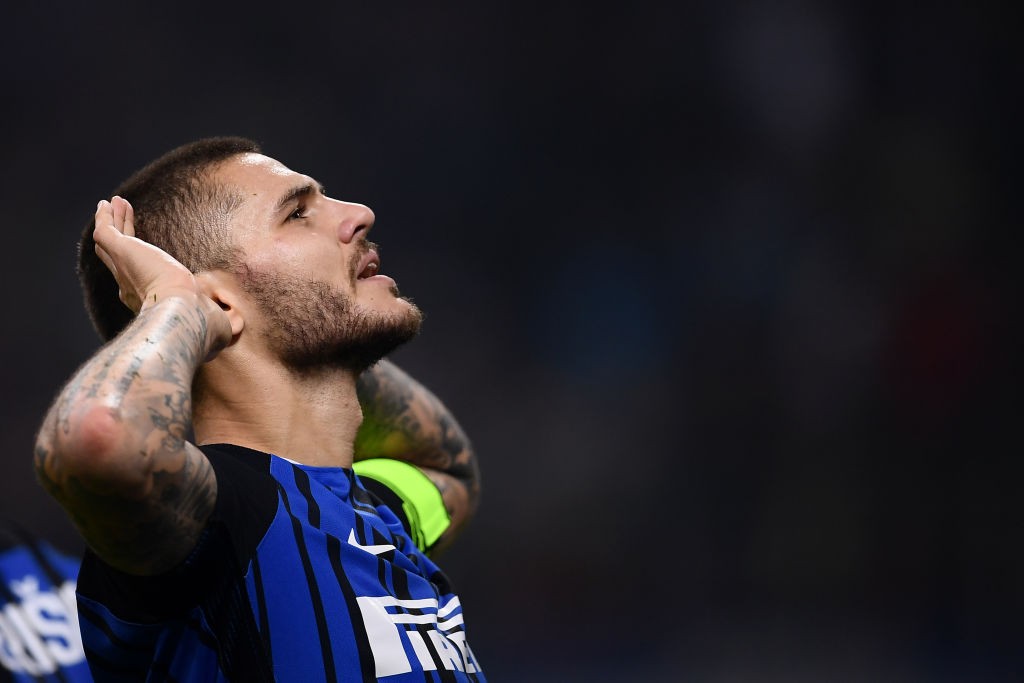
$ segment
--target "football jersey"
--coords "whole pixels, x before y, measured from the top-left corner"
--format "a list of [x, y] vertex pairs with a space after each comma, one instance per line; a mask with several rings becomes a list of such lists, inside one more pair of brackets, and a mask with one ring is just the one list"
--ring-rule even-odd
[[[202, 446], [216, 473], [218, 492], [214, 511], [192, 555], [176, 569], [160, 576], [142, 577], [121, 573], [87, 551], [79, 578], [78, 597], [82, 636], [95, 680], [260, 681], [485, 681], [467, 640], [462, 605], [445, 575], [412, 539], [436, 538], [437, 530], [408, 528], [413, 505], [407, 491], [397, 491], [390, 506], [367, 488], [353, 469], [306, 466], [237, 445]], [[374, 488], [389, 476], [374, 478]]]
[[61, 553], [45, 542], [32, 536], [14, 524], [0, 524], [0, 682], [43, 681], [82, 683], [91, 681], [80, 636], [75, 606], [75, 580], [78, 570], [78, 561]]

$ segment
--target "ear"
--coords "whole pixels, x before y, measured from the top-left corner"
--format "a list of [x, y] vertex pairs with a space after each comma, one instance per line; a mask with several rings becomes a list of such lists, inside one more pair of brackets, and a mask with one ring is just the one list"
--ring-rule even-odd
[[240, 305], [240, 298], [234, 286], [234, 279], [220, 271], [205, 271], [195, 275], [201, 291], [216, 303], [226, 314], [230, 322], [232, 334], [232, 344], [236, 341], [245, 327], [245, 323]]

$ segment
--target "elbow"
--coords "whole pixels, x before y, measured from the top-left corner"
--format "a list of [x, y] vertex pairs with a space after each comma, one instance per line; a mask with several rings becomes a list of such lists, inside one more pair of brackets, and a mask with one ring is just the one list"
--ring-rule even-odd
[[67, 442], [75, 445], [70, 451], [77, 453], [84, 463], [102, 463], [119, 451], [125, 443], [127, 435], [119, 411], [107, 406], [97, 405], [83, 410], [81, 417], [70, 426]]
[[131, 486], [141, 483], [138, 477], [130, 476], [125, 466], [128, 453], [138, 451], [118, 409], [102, 405], [89, 405], [72, 409], [67, 415], [47, 420], [36, 441], [36, 474], [47, 488], [73, 477], [80, 483]]

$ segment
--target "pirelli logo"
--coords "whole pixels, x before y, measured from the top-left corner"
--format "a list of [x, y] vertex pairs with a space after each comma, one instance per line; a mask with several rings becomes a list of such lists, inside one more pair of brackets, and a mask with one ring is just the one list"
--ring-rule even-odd
[[429, 671], [443, 668], [472, 674], [480, 670], [466, 640], [459, 599], [455, 596], [441, 607], [436, 599], [403, 600], [390, 596], [357, 598], [375, 662], [375, 675], [379, 678], [413, 671], [413, 662], [409, 650], [418, 662], [418, 670]]

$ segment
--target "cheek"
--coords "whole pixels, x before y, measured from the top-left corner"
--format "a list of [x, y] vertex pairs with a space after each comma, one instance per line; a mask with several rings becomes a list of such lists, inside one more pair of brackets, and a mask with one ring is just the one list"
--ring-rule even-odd
[[289, 280], [330, 282], [333, 286], [347, 289], [348, 280], [346, 267], [336, 248], [331, 245], [311, 240], [299, 242], [285, 238], [277, 238], [270, 241], [257, 251], [250, 252], [247, 256], [247, 264], [251, 269], [266, 273], [271, 273]]
[[300, 245], [282, 238], [278, 238], [271, 241], [262, 248], [248, 254], [247, 262], [251, 267], [265, 272], [274, 271], [297, 273], [308, 272], [315, 262], [317, 255], [315, 250], [305, 249]]

